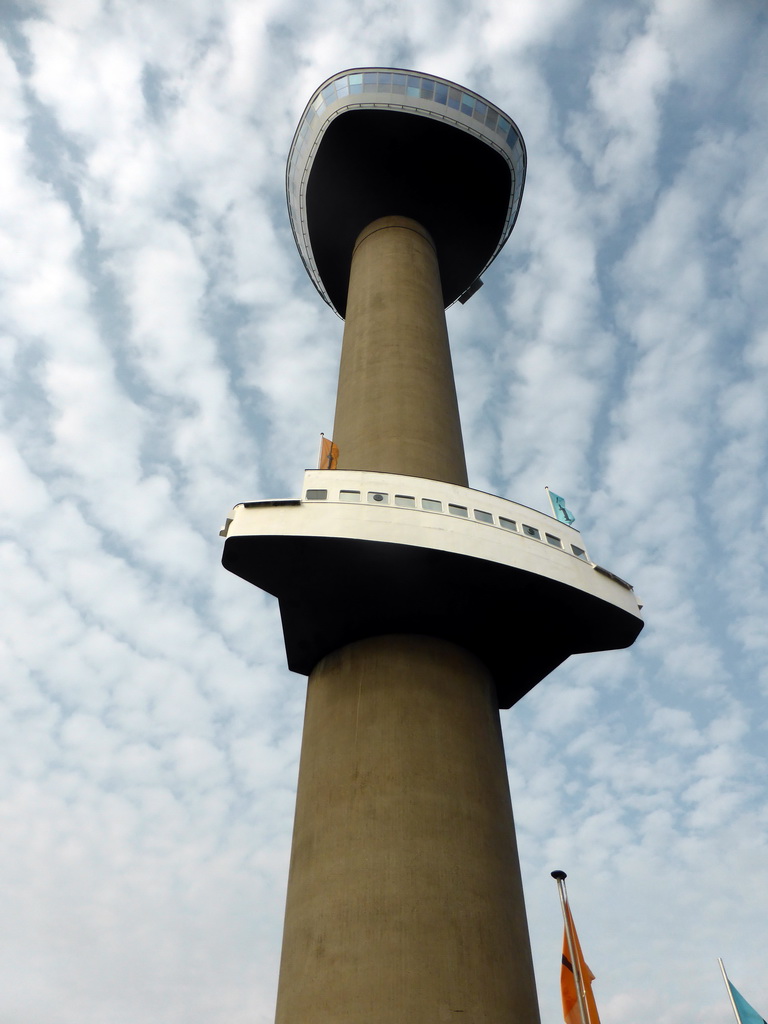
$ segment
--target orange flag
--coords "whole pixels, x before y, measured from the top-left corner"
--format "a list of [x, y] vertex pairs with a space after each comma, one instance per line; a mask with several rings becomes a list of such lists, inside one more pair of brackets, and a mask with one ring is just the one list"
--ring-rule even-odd
[[336, 469], [339, 452], [337, 445], [323, 435], [321, 435], [321, 442], [318, 469]]
[[[561, 976], [561, 989], [564, 1020], [566, 1024], [582, 1024], [578, 1002], [576, 982], [568, 944], [567, 931], [564, 931]], [[569, 907], [566, 903], [565, 910], [573, 941], [574, 953], [582, 983], [585, 1000], [588, 1024], [601, 1024], [592, 991], [591, 984], [595, 977], [584, 959]]]

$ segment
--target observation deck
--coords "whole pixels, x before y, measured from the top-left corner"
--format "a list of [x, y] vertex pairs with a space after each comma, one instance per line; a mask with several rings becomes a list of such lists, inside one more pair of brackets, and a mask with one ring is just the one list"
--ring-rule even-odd
[[578, 531], [545, 514], [494, 495], [453, 484], [410, 476], [338, 469], [306, 471], [302, 497], [245, 502], [235, 506], [224, 527], [224, 567], [279, 598], [289, 668], [308, 675], [321, 658], [344, 645], [370, 636], [401, 633], [432, 635], [458, 643], [483, 660], [495, 678], [500, 707], [509, 707], [571, 654], [630, 647], [643, 626], [639, 604], [630, 585], [591, 561]]
[[308, 273], [322, 297], [343, 318], [345, 314], [350, 265], [355, 238], [368, 224], [383, 216], [397, 215], [414, 219], [430, 233], [437, 250], [445, 307], [479, 288], [479, 278], [501, 249], [514, 226], [523, 192], [527, 155], [521, 133], [508, 115], [476, 93], [439, 77], [389, 68], [365, 68], [341, 72], [328, 79], [314, 93], [300, 119], [289, 153], [286, 184], [290, 219], [296, 243]]

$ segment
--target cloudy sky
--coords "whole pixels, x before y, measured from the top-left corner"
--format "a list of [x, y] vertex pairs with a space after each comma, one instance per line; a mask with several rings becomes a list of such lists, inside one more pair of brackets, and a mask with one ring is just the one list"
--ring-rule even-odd
[[558, 1023], [561, 922], [552, 868], [564, 869], [604, 1024], [724, 1024], [731, 1019], [715, 958], [722, 955], [734, 982], [764, 1016], [768, 1011], [768, 773], [766, 769], [768, 502], [768, 79], [768, 27], [764, 0], [425, 0], [2, 0], [0, 67], [0, 602], [0, 1024], [267, 1024], [272, 1021], [305, 681], [286, 670], [275, 603], [220, 567], [220, 524], [237, 500], [299, 495], [302, 470], [315, 462], [320, 431], [330, 432], [342, 324], [314, 292], [293, 244], [284, 199], [284, 164], [297, 119], [313, 90], [332, 72], [360, 65], [400, 66], [449, 77], [485, 95], [512, 115], [528, 143], [528, 179], [518, 224], [478, 295], [448, 312], [472, 484], [545, 510], [545, 484], [566, 497], [593, 557], [633, 583], [644, 601], [647, 626], [633, 650], [572, 659], [503, 716], [543, 1023]]

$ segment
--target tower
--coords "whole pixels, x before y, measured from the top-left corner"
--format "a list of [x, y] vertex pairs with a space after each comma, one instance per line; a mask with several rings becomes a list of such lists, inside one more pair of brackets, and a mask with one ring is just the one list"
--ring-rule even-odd
[[443, 1024], [534, 1024], [538, 1012], [499, 715], [572, 653], [629, 647], [643, 626], [631, 586], [591, 561], [577, 531], [542, 513], [468, 486], [444, 308], [470, 297], [512, 230], [522, 195], [527, 155], [517, 127], [503, 112], [474, 93], [433, 76], [373, 67], [338, 73], [317, 89], [300, 120], [288, 159], [287, 187], [292, 229], [305, 266], [322, 297], [345, 321], [334, 430], [338, 468], [306, 471], [301, 498], [244, 502], [234, 508], [225, 525], [224, 567], [279, 598], [289, 668], [309, 676], [277, 1008], [277, 1024]]

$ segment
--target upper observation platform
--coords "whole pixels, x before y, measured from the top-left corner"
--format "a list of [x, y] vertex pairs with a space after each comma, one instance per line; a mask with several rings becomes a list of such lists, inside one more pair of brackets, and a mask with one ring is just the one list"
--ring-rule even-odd
[[340, 72], [318, 87], [301, 116], [289, 153], [286, 184], [290, 219], [299, 252], [318, 291], [342, 318], [345, 314], [350, 266], [355, 239], [366, 226], [380, 217], [394, 215], [412, 218], [425, 227], [436, 244], [445, 306], [467, 294], [506, 242], [516, 220], [523, 191], [526, 166], [525, 144], [514, 122], [498, 108], [475, 93], [442, 78], [390, 68], [366, 68]]

